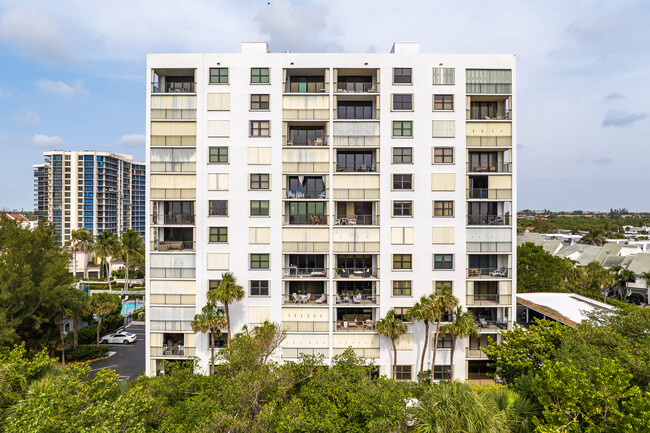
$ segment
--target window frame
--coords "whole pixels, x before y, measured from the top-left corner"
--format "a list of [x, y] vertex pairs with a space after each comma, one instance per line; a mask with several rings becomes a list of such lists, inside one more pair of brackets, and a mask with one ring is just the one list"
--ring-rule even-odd
[[[433, 111], [442, 111], [453, 112], [455, 109], [454, 98], [454, 94], [433, 94]], [[442, 108], [436, 108], [439, 103]], [[440, 96], [441, 100], [437, 100]], [[450, 104], [450, 107], [446, 106]]]
[[[208, 164], [229, 164], [229, 150], [228, 146], [208, 146]], [[213, 161], [212, 159], [213, 155], [212, 151], [217, 150], [217, 159], [221, 159], [223, 156], [221, 151], [225, 150], [225, 161]]]
[[392, 138], [413, 138], [413, 121], [409, 120], [394, 120], [392, 123]]
[[[393, 253], [391, 258], [392, 262], [392, 271], [413, 271], [413, 259], [412, 254], [408, 253]], [[399, 264], [400, 267], [395, 267], [396, 264]], [[406, 264], [410, 267], [405, 267]]]
[[[230, 76], [228, 67], [213, 67], [209, 68], [209, 78], [208, 83], [211, 85], [228, 85]], [[226, 71], [225, 78], [225, 82], [221, 81], [216, 81], [216, 82], [212, 80], [213, 76], [213, 70]], [[217, 76], [220, 80], [222, 76], [220, 72]]]
[[[410, 173], [393, 173], [391, 178], [392, 184], [392, 191], [414, 191], [414, 174]], [[396, 177], [400, 177], [400, 180], [397, 180]]]
[[[249, 173], [249, 190], [270, 190], [270, 173]], [[255, 176], [258, 176], [257, 180], [254, 179]], [[266, 188], [263, 187], [264, 184], [266, 184]], [[263, 179], [263, 176], [265, 176], [266, 180]], [[259, 186], [254, 186], [255, 183]]]
[[[208, 207], [208, 216], [223, 216], [227, 217], [228, 215], [229, 205], [228, 200], [209, 200]], [[225, 202], [225, 213], [221, 213], [217, 214], [215, 213], [211, 213], [213, 209], [212, 204], [214, 202], [217, 207], [219, 210], [219, 206], [224, 204]]]
[[[433, 164], [440, 165], [455, 165], [455, 152], [453, 147], [444, 146], [446, 147], [434, 147], [434, 155]], [[440, 155], [438, 155], [438, 151], [442, 151]], [[450, 151], [451, 155], [447, 154], [447, 151]], [[439, 157], [442, 161], [436, 161]], [[451, 158], [451, 162], [445, 160]]]
[[[391, 100], [391, 111], [413, 111], [413, 103], [414, 95], [411, 93], [393, 93]], [[403, 105], [407, 103], [402, 100], [398, 103], [403, 107], [397, 108], [395, 98], [399, 96], [401, 100], [402, 97], [409, 97], [408, 105], [409, 103], [410, 107], [408, 108], [404, 108]]]
[[[250, 120], [249, 125], [249, 138], [270, 137], [270, 120]], [[268, 135], [262, 135], [265, 130]], [[266, 127], [263, 126], [264, 123], [266, 123]]]
[[[253, 271], [254, 270], [270, 270], [270, 253], [249, 253], [249, 270]], [[263, 267], [264, 264], [266, 264], [266, 267]], [[253, 265], [257, 264], [259, 267]], [[264, 260], [264, 255], [266, 257]]]
[[[228, 226], [218, 226], [216, 227], [209, 227], [208, 238], [208, 243], [228, 243]], [[216, 233], [213, 233], [213, 229], [216, 229]], [[215, 239], [212, 237], [215, 236]]]
[[[249, 200], [249, 216], [252, 217], [269, 217], [270, 215], [270, 200]], [[260, 210], [262, 209], [261, 203], [266, 202], [266, 207], [267, 213], [265, 214], [260, 213], [258, 214], [254, 214], [253, 211], [254, 207], [254, 203], [257, 203], [257, 209]]]
[[[409, 67], [393, 67], [392, 74], [392, 85], [413, 85], [413, 68]], [[403, 81], [405, 76], [404, 71], [409, 70], [409, 75], [410, 78], [408, 82]], [[395, 79], [399, 76], [400, 78], [401, 77], [399, 81]], [[399, 75], [397, 71], [400, 71]]]
[[[265, 84], [270, 84], [270, 68], [268, 67], [251, 67], [250, 70], [250, 85]], [[263, 77], [264, 79], [264, 74], [261, 72], [265, 70], [266, 72], [266, 81], [262, 81]], [[255, 83], [254, 79], [255, 75], [256, 76], [261, 80]], [[254, 74], [254, 70], [258, 72], [258, 75]]]
[[[392, 280], [392, 297], [412, 297], [412, 280]], [[404, 287], [399, 287], [403, 284], [399, 284], [402, 283], [409, 283], [402, 286]], [[401, 293], [396, 293], [397, 290]], [[405, 293], [406, 290], [409, 293]]]
[[[432, 70], [432, 85], [455, 85], [455, 67], [444, 67], [440, 66], [438, 67], [433, 67]], [[453, 77], [453, 82], [450, 83], [442, 82], [436, 83], [435, 76], [436, 78], [436, 70], [440, 70], [440, 77], [442, 81], [444, 81], [444, 70], [451, 70], [453, 71], [451, 75], [452, 79]]]
[[[270, 94], [250, 94], [249, 99], [249, 111], [270, 111]], [[257, 108], [254, 107], [254, 104], [259, 104], [259, 107]], [[266, 97], [266, 101], [262, 101], [262, 97]], [[253, 99], [254, 97], [258, 97], [256, 102]], [[265, 109], [261, 104], [266, 104]]]
[[[394, 164], [413, 164], [413, 147], [393, 147], [392, 150], [392, 158], [391, 163]], [[407, 156], [411, 160], [405, 163], [404, 159]], [[408, 150], [410, 154], [406, 155], [405, 156], [404, 150]], [[400, 151], [401, 155], [396, 155], [396, 151]], [[401, 161], [396, 161], [396, 157], [401, 159]]]
[[[402, 364], [400, 365], [396, 365], [395, 368], [395, 380], [398, 381], [412, 381], [413, 379], [413, 366], [411, 365], [406, 365]], [[405, 376], [408, 372], [408, 378]], [[407, 371], [404, 370], [407, 369]]]
[[[411, 200], [397, 200], [392, 202], [392, 217], [398, 217], [412, 218], [413, 216], [413, 201]], [[395, 213], [396, 207], [396, 206], [399, 202], [401, 209], [402, 213], [404, 209], [403, 203], [409, 203], [410, 212], [408, 215], [404, 215], [403, 213], [399, 215]]]
[[[433, 217], [454, 217], [454, 200], [434, 200], [433, 205]], [[448, 215], [449, 208], [448, 204], [451, 204], [450, 208], [451, 211]], [[440, 214], [435, 213], [439, 210]], [[437, 206], [438, 203], [441, 206]]]
[[[269, 297], [270, 295], [270, 281], [268, 280], [249, 280], [249, 296], [252, 297]], [[261, 293], [264, 288], [260, 285], [256, 288], [258, 291], [257, 295], [253, 293], [254, 287], [254, 283], [266, 283], [266, 292], [265, 294]]]
[[[433, 271], [454, 271], [455, 267], [454, 253], [433, 253]], [[437, 263], [441, 263], [443, 267], [437, 267]], [[445, 267], [447, 263], [450, 263], [451, 267]], [[438, 257], [442, 257], [442, 260], [437, 260]], [[445, 260], [448, 256], [451, 260]]]

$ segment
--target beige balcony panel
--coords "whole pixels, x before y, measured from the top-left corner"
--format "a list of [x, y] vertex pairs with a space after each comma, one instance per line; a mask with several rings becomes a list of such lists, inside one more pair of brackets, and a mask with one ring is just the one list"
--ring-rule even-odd
[[196, 136], [196, 122], [151, 122], [151, 136]]
[[150, 187], [153, 189], [165, 188], [166, 189], [196, 189], [196, 175], [182, 174], [167, 175], [159, 174], [154, 174], [150, 176]]
[[207, 100], [207, 111], [230, 111], [230, 93], [208, 93]]
[[271, 306], [248, 306], [248, 323], [255, 324], [260, 324], [266, 321], [271, 321]]
[[336, 348], [344, 349], [351, 346], [352, 347], [367, 349], [379, 349], [380, 345], [380, 337], [376, 334], [333, 334], [333, 347]]
[[168, 295], [172, 294], [183, 295], [194, 295], [196, 292], [196, 281], [178, 280], [153, 280], [150, 284], [150, 295]]
[[197, 106], [196, 95], [151, 95], [151, 109], [162, 109], [185, 110], [189, 109], [196, 110]]
[[455, 244], [455, 227], [433, 227], [432, 232], [432, 244]]
[[283, 252], [329, 252], [329, 242], [289, 242], [283, 241]]
[[456, 173], [431, 173], [431, 191], [455, 191], [455, 185]]
[[196, 147], [196, 135], [178, 136], [152, 135], [151, 138], [151, 147], [163, 147], [167, 146], [182, 147]]
[[229, 253], [207, 253], [207, 270], [220, 270], [225, 271], [229, 269]]
[[163, 189], [151, 188], [151, 199], [196, 199], [196, 189]]
[[248, 147], [248, 165], [270, 165], [271, 163], [272, 148], [268, 147]]
[[284, 347], [317, 348], [325, 348], [325, 349], [329, 347], [329, 337], [326, 335], [302, 334], [290, 334], [292, 335], [287, 335], [285, 339], [282, 343], [283, 348]]

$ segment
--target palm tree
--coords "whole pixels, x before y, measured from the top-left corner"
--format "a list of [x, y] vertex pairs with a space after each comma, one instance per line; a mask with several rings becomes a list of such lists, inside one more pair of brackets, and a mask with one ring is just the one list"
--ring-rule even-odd
[[605, 243], [606, 239], [602, 230], [592, 229], [585, 235], [580, 239], [579, 243], [591, 245], [600, 246]]
[[109, 259], [116, 255], [119, 251], [119, 240], [112, 232], [104, 231], [99, 235], [97, 237], [93, 249], [96, 255], [100, 260], [108, 281], [109, 290], [112, 290], [111, 284], [110, 261]]
[[[643, 272], [639, 275], [644, 279], [645, 283], [645, 285], [647, 289], [650, 288], [650, 272]], [[650, 302], [650, 298], [649, 296], [646, 300]]]
[[229, 311], [229, 307], [234, 301], [238, 301], [244, 298], [245, 294], [244, 288], [240, 285], [237, 284], [237, 280], [231, 272], [222, 273], [222, 280], [216, 289], [208, 292], [208, 302], [215, 306], [217, 302], [224, 305], [225, 313], [227, 324], [227, 345], [230, 346], [231, 336], [231, 323]]
[[227, 325], [225, 316], [224, 315], [224, 310], [222, 307], [218, 307], [210, 303], [209, 303], [202, 308], [202, 313], [195, 315], [191, 324], [192, 328], [195, 332], [200, 332], [205, 334], [210, 333], [211, 361], [211, 375], [214, 375], [214, 360], [215, 338], [215, 334], [220, 337], [221, 333], [221, 329]]
[[87, 278], [87, 264], [88, 260], [85, 254], [92, 250], [93, 244], [93, 235], [88, 229], [84, 228], [79, 228], [81, 229], [72, 230], [71, 235], [71, 244], [73, 249], [74, 257], [73, 273], [76, 279], [76, 254], [78, 250], [84, 253], [84, 278]]
[[533, 417], [538, 414], [538, 410], [534, 402], [525, 397], [518, 395], [515, 391], [505, 388], [489, 387], [481, 396], [481, 400], [486, 406], [494, 409], [503, 414], [508, 425], [510, 433], [532, 433], [535, 429]]
[[479, 333], [474, 318], [474, 314], [470, 311], [463, 311], [462, 307], [458, 306], [453, 314], [453, 318], [451, 323], [446, 324], [441, 327], [441, 331], [444, 334], [450, 334], [452, 338], [451, 353], [451, 374], [448, 381], [451, 381], [454, 375], [454, 355], [458, 338], [478, 337]]
[[69, 293], [68, 300], [67, 311], [72, 319], [73, 321], [73, 348], [78, 347], [78, 323], [79, 317], [87, 314], [89, 310], [89, 298], [87, 294], [81, 290], [75, 289]]
[[430, 324], [435, 318], [432, 313], [433, 311], [431, 307], [432, 302], [432, 298], [427, 296], [422, 296], [419, 302], [409, 309], [407, 316], [410, 321], [423, 321], [425, 325], [425, 337], [422, 355], [421, 358], [421, 363], [419, 375], [419, 380], [422, 381], [423, 377], [424, 363], [427, 352], [428, 344], [431, 335], [430, 332]]
[[627, 283], [636, 281], [636, 274], [632, 271], [628, 269], [621, 269], [616, 275], [617, 286], [618, 290], [619, 300], [623, 301], [627, 296]]
[[119, 311], [122, 305], [119, 297], [115, 294], [103, 292], [93, 294], [90, 298], [90, 312], [94, 314], [98, 317], [96, 340], [97, 347], [99, 344], [101, 323], [104, 317], [109, 314]]
[[122, 233], [120, 247], [120, 253], [125, 264], [125, 273], [123, 294], [126, 294], [128, 289], [129, 271], [129, 260], [131, 256], [137, 259], [142, 259], [144, 256], [144, 245], [140, 236], [139, 232], [131, 229], [128, 229]]
[[407, 332], [407, 326], [403, 323], [401, 319], [396, 316], [394, 309], [392, 309], [387, 312], [386, 316], [377, 322], [376, 329], [378, 334], [391, 339], [394, 356], [393, 369], [393, 380], [396, 380], [397, 364], [397, 353], [396, 342], [398, 338]]
[[431, 360], [430, 373], [430, 383], [433, 383], [435, 362], [437, 351], [438, 340], [441, 326], [440, 323], [443, 315], [447, 312], [454, 309], [458, 304], [458, 299], [453, 294], [450, 286], [442, 286], [438, 292], [432, 295], [432, 316], [436, 324], [436, 329], [433, 344], [433, 355]]

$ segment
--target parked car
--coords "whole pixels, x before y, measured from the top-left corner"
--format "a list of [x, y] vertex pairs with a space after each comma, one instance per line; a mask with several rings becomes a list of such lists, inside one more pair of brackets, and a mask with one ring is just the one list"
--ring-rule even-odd
[[636, 294], [632, 294], [627, 297], [628, 302], [633, 303], [637, 305], [639, 305], [643, 303], [645, 303], [645, 298], [643, 295], [634, 293]]
[[101, 338], [100, 342], [104, 344], [111, 343], [123, 344], [127, 344], [135, 342], [137, 338], [137, 335], [132, 333], [126, 332], [117, 332], [115, 333], [106, 335]]

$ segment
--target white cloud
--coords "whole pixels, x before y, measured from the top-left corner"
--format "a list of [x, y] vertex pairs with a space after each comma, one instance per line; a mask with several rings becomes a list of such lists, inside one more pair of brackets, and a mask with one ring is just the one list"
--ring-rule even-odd
[[122, 136], [117, 142], [117, 144], [129, 147], [137, 147], [145, 145], [145, 134], [128, 134]]
[[40, 12], [40, 8], [30, 4], [21, 4], [8, 9], [0, 20], [0, 41], [12, 46], [23, 54], [41, 59], [51, 63], [70, 63], [72, 59], [68, 45], [63, 37], [60, 25], [50, 17]]
[[60, 97], [70, 97], [76, 93], [83, 92], [84, 90], [80, 82], [76, 82], [74, 86], [69, 85], [61, 81], [54, 81], [43, 79], [36, 81], [37, 87], [42, 91], [49, 94]]
[[58, 146], [63, 144], [63, 138], [56, 136], [48, 136], [40, 134], [37, 134], [32, 137], [32, 142], [35, 146], [40, 147], [51, 147]]

